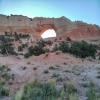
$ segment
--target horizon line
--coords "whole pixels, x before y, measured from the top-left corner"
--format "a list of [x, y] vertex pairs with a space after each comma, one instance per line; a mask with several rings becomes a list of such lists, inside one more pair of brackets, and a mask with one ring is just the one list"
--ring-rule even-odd
[[73, 22], [77, 22], [77, 21], [87, 24], [92, 25], [96, 25], [100, 27], [100, 24], [93, 23], [84, 21], [79, 19], [80, 20], [73, 20], [67, 17], [62, 15], [63, 16], [55, 17], [51, 17], [47, 16], [49, 17], [45, 16], [37, 16], [31, 17], [26, 15], [20, 14], [7, 14], [9, 15], [5, 14], [1, 14], [0, 12], [0, 15], [5, 16], [10, 16], [8, 17], [13, 16], [20, 16], [27, 17], [32, 19], [37, 18], [63, 18], [64, 17], [69, 20]]

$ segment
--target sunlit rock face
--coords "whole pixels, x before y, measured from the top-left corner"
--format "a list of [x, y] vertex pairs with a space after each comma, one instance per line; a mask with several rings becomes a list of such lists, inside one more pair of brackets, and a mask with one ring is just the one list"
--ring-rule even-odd
[[99, 27], [95, 25], [92, 25], [85, 23], [77, 21], [79, 22], [73, 22], [67, 18], [66, 17], [54, 18], [50, 18], [38, 17], [31, 19], [33, 18], [28, 18], [27, 16], [17, 15], [6, 16], [4, 15], [0, 15], [0, 34], [4, 34], [6, 32], [14, 33], [15, 32], [25, 34], [30, 34], [35, 38], [41, 38], [41, 35], [46, 31], [49, 29], [54, 29], [54, 30], [56, 33], [57, 37], [69, 37], [73, 40], [83, 39], [88, 38], [86, 39], [90, 38], [97, 39], [95, 38], [100, 38], [100, 27]]

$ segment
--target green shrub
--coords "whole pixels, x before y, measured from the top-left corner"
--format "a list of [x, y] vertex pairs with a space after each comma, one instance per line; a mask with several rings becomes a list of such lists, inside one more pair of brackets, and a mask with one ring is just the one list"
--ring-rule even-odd
[[[93, 86], [95, 85], [91, 83], [89, 88], [87, 92], [87, 95], [88, 99], [86, 100], [100, 100], [100, 98], [97, 94], [97, 91], [95, 86]], [[100, 96], [100, 93], [99, 94]]]
[[50, 65], [49, 70], [55, 70], [57, 69], [53, 66], [51, 66]]
[[65, 84], [63, 85], [63, 89], [62, 89], [60, 94], [61, 100], [78, 100], [77, 91], [77, 90], [73, 85], [72, 83], [68, 83], [70, 84]]
[[9, 80], [11, 77], [10, 70], [7, 66], [3, 65], [0, 65], [0, 78], [4, 79], [5, 80]]
[[96, 78], [100, 79], [100, 75], [97, 75]]
[[16, 94], [15, 98], [13, 99], [16, 100], [22, 100], [22, 96], [24, 91], [22, 87]]
[[4, 82], [0, 81], [0, 97], [5, 96], [9, 96], [9, 89], [6, 87]]
[[46, 45], [46, 42], [43, 40], [41, 40], [37, 42], [37, 45], [42, 48]]
[[[53, 100], [57, 100], [57, 91], [55, 85], [50, 83], [41, 83], [37, 81], [33, 81], [35, 82], [29, 84], [25, 86], [23, 92], [20, 93], [22, 93], [22, 97], [21, 95], [19, 100]], [[20, 95], [16, 95], [15, 97], [15, 99], [15, 100], [18, 100], [16, 96], [18, 96]]]
[[30, 53], [26, 53], [25, 55], [24, 53], [24, 58], [27, 58], [31, 56], [31, 54]]
[[62, 42], [59, 47], [59, 51], [60, 50], [64, 53], [69, 52], [69, 46], [67, 42]]
[[45, 71], [42, 73], [47, 74], [50, 72], [48, 70], [43, 70]]
[[12, 54], [12, 55], [16, 54], [14, 50], [14, 46], [13, 48], [12, 44], [1, 44], [0, 47], [0, 53], [3, 54]]
[[92, 57], [95, 58], [95, 56], [97, 49], [96, 51], [96, 46], [92, 44], [88, 44], [87, 42], [83, 41], [79, 42], [75, 42], [71, 44], [71, 46], [69, 46], [69, 44], [66, 42], [61, 42], [63, 43], [59, 44], [59, 48], [58, 49], [64, 53], [70, 53], [76, 56], [77, 57], [84, 58], [88, 57]]
[[53, 73], [52, 78], [58, 78], [59, 77], [59, 73], [55, 73], [57, 72]]
[[59, 50], [59, 47], [56, 43], [52, 51], [54, 52]]
[[100, 57], [99, 55], [99, 59], [100, 61]]
[[0, 39], [2, 42], [0, 43], [10, 43], [11, 42], [15, 40], [9, 36], [1, 35], [0, 35]]
[[29, 53], [33, 55], [38, 56], [44, 53], [45, 53], [45, 52], [41, 46], [36, 45], [36, 46], [32, 48], [31, 46], [29, 49]]
[[56, 84], [56, 82], [54, 81], [42, 83], [36, 80], [33, 82], [28, 84], [23, 88], [19, 91], [17, 93], [15, 96], [15, 99], [13, 100], [78, 100], [77, 90], [76, 89], [73, 85], [69, 85], [68, 83], [68, 85], [64, 85], [63, 88], [59, 89], [61, 90], [57, 89]]
[[22, 46], [18, 46], [18, 51], [23, 51], [23, 47]]
[[85, 58], [90, 56], [94, 58], [95, 58], [96, 51], [96, 47], [94, 45], [90, 44], [87, 43], [87, 42], [81, 41], [83, 42], [76, 42], [72, 44], [70, 49], [70, 53], [78, 57]]
[[46, 52], [43, 47], [45, 45], [40, 42], [40, 45], [38, 42], [37, 45], [33, 46], [35, 47], [31, 46], [28, 48], [28, 53], [25, 54], [24, 57], [27, 58], [33, 55], [38, 56]]
[[69, 83], [71, 84], [67, 84], [66, 88], [67, 86], [67, 92], [68, 94], [72, 94], [77, 93], [77, 89], [75, 88], [73, 84]]
[[69, 100], [79, 100], [79, 98], [77, 94], [70, 94], [69, 96]]
[[98, 100], [96, 99], [97, 97], [96, 98], [96, 93], [95, 89], [91, 87], [88, 91], [87, 94], [88, 100]]

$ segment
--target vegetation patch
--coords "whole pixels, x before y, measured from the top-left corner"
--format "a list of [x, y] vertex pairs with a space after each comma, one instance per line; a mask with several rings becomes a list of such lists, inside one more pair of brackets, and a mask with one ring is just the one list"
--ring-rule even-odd
[[93, 86], [95, 85], [91, 83], [87, 92], [87, 95], [88, 99], [86, 100], [100, 100], [100, 92], [99, 90], [99, 94], [98, 94], [95, 86]]
[[64, 84], [62, 88], [59, 90], [58, 90], [56, 86], [56, 82], [51, 81], [51, 82], [42, 83], [38, 81], [34, 80], [36, 81], [32, 81], [34, 82], [28, 84], [15, 95], [15, 100], [79, 100], [78, 97], [77, 93], [77, 89], [71, 84]]
[[90, 57], [96, 58], [95, 57], [95, 55], [97, 51], [96, 48], [96, 46], [92, 44], [88, 44], [87, 42], [83, 41], [79, 42], [75, 42], [73, 43], [69, 46], [67, 42], [61, 43], [59, 47], [59, 51], [60, 50], [64, 53], [70, 53], [76, 56], [77, 57], [83, 58]]
[[11, 77], [10, 70], [7, 66], [3, 65], [0, 65], [0, 78], [1, 80], [5, 80], [5, 81], [10, 79]]
[[[57, 91], [55, 85], [56, 84], [48, 83], [41, 83], [37, 81], [35, 81], [25, 86], [23, 91], [22, 95], [19, 100], [57, 100], [58, 95], [57, 97]], [[18, 95], [16, 95], [15, 98], [18, 98], [16, 96]], [[17, 100], [19, 99], [14, 99]]]
[[9, 89], [5, 84], [5, 82], [1, 81], [0, 82], [0, 98], [4, 96], [9, 96]]

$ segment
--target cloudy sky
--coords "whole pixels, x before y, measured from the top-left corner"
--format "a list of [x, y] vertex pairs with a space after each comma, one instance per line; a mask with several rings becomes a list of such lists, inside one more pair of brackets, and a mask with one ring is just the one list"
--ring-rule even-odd
[[9, 14], [20, 15], [24, 15], [30, 17], [38, 17], [36, 16], [41, 17], [58, 17], [65, 16], [73, 21], [78, 20], [84, 21], [92, 24], [96, 24], [100, 25], [100, 0], [0, 0], [0, 14], [11, 15]]

